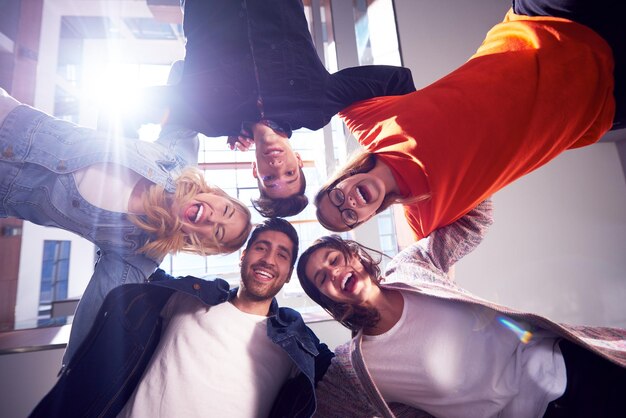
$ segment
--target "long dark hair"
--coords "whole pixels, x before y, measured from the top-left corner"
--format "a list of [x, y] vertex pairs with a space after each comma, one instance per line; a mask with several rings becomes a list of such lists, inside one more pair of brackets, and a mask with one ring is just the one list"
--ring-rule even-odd
[[297, 265], [297, 274], [301, 285], [307, 295], [327, 311], [333, 318], [352, 331], [356, 332], [364, 328], [371, 328], [380, 320], [380, 314], [376, 309], [336, 302], [324, 295], [319, 290], [306, 275], [305, 270], [309, 259], [316, 250], [323, 248], [330, 248], [341, 252], [347, 261], [354, 256], [358, 257], [366, 272], [377, 287], [383, 279], [379, 265], [381, 260], [375, 260], [366, 250], [367, 248], [355, 241], [344, 239], [334, 234], [319, 238], [308, 248], [301, 255]]

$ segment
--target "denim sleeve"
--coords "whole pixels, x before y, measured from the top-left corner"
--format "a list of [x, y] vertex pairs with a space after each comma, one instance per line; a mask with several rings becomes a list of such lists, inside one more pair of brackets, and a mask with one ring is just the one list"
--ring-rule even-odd
[[131, 283], [143, 283], [158, 265], [155, 261], [141, 255], [136, 255], [125, 257], [113, 252], [103, 252], [99, 258], [94, 268], [94, 272], [79, 302], [72, 324], [69, 342], [63, 360], [63, 364], [67, 364], [85, 339], [96, 320], [100, 308], [105, 298], [111, 290], [121, 285]]
[[315, 384], [317, 384], [323, 377], [331, 363], [332, 358], [334, 357], [334, 353], [330, 350], [326, 344], [319, 341], [319, 339], [311, 329], [307, 327], [307, 330], [311, 338], [315, 344], [318, 350], [319, 354], [315, 358]]

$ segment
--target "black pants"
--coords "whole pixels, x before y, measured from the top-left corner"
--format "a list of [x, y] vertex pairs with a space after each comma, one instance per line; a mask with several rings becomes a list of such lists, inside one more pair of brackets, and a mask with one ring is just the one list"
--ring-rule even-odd
[[626, 418], [626, 369], [619, 366], [594, 353], [564, 339], [558, 343], [565, 361], [567, 380], [565, 394], [549, 404], [543, 418]]
[[615, 78], [615, 89], [616, 111], [613, 129], [626, 128], [626, 25], [623, 20], [626, 15], [626, 0], [512, 0], [513, 10], [516, 14], [531, 16], [551, 16], [565, 18], [586, 25], [603, 37], [612, 48], [615, 64], [614, 74]]

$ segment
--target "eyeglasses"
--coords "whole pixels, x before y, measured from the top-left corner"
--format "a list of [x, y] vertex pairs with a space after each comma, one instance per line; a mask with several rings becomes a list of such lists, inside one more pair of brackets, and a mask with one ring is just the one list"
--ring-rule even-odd
[[351, 229], [358, 223], [358, 217], [356, 211], [350, 208], [340, 209], [340, 206], [344, 204], [345, 200], [345, 195], [341, 189], [337, 188], [333, 188], [328, 191], [327, 194], [331, 203], [339, 210], [343, 223]]

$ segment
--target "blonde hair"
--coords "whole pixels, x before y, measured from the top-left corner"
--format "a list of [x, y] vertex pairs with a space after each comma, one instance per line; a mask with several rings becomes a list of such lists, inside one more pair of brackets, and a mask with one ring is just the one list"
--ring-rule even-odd
[[[169, 193], [160, 185], [152, 185], [142, 197], [142, 202], [145, 216], [130, 215], [131, 221], [154, 237], [149, 239], [138, 251], [152, 258], [160, 259], [169, 253], [184, 252], [202, 255], [225, 254], [232, 253], [243, 246], [251, 230], [252, 226], [250, 222], [251, 216], [249, 209], [240, 201], [230, 196], [217, 186], [208, 185], [202, 172], [195, 167], [187, 167], [176, 180], [176, 189], [175, 193]], [[174, 202], [182, 204], [201, 193], [211, 193], [225, 197], [232, 203], [237, 211], [244, 213], [248, 222], [241, 234], [229, 242], [218, 243], [214, 236], [207, 237], [201, 236], [195, 233], [186, 233], [182, 231], [183, 223], [176, 214], [172, 213], [172, 206]]]

